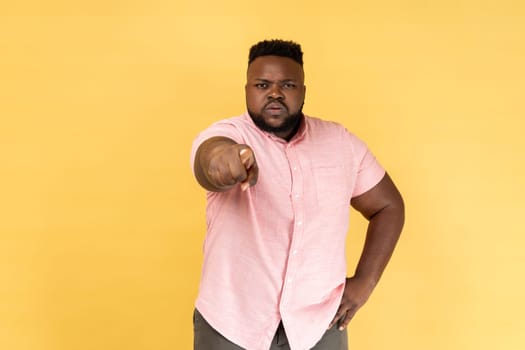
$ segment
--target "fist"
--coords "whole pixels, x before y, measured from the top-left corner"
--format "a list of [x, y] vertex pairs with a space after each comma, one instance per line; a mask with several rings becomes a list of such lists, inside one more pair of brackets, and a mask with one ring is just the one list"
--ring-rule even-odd
[[214, 150], [213, 154], [210, 158], [206, 172], [206, 176], [209, 182], [218, 188], [226, 190], [239, 183], [243, 191], [256, 184], [258, 176], [258, 169], [257, 164], [253, 150], [248, 145], [234, 144], [226, 145]]

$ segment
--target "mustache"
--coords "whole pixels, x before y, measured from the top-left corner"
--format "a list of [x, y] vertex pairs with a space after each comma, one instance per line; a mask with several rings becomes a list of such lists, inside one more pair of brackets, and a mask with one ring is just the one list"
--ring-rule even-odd
[[286, 104], [281, 101], [277, 99], [271, 99], [269, 102], [264, 105], [265, 110], [270, 104], [279, 104], [279, 105], [287, 110], [288, 110], [288, 108]]

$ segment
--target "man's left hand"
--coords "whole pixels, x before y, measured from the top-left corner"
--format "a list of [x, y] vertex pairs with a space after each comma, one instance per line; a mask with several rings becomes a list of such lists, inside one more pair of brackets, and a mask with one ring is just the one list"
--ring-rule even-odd
[[366, 302], [374, 289], [374, 284], [365, 279], [354, 276], [355, 277], [347, 278], [341, 303], [335, 316], [328, 328], [330, 328], [336, 324], [338, 325], [339, 330], [343, 330], [349, 323], [356, 313]]

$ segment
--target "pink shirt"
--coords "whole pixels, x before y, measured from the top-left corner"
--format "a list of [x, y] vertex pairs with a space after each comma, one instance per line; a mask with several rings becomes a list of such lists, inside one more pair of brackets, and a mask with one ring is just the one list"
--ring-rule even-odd
[[335, 314], [341, 299], [346, 277], [345, 243], [349, 222], [349, 200], [373, 188], [383, 177], [385, 172], [363, 142], [339, 124], [306, 116], [297, 134], [288, 142], [258, 129], [246, 113], [240, 116], [217, 122], [199, 135], [192, 145], [191, 165], [199, 145], [212, 136], [223, 136], [248, 145], [254, 150], [259, 169], [258, 183], [243, 193], [238, 185], [225, 193], [207, 192], [207, 233], [204, 244], [204, 258], [202, 275], [196, 307], [212, 327], [235, 344], [250, 350], [268, 350], [279, 323], [282, 319], [291, 349], [310, 349], [320, 340]]

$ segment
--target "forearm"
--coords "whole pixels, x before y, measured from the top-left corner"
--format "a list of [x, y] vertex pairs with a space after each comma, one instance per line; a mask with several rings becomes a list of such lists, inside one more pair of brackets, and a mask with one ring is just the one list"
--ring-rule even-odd
[[212, 181], [208, 175], [208, 172], [210, 161], [217, 153], [222, 151], [226, 147], [237, 144], [236, 142], [226, 137], [213, 137], [203, 142], [197, 150], [194, 162], [194, 173], [197, 180], [200, 185], [207, 190], [215, 192], [222, 192], [227, 190], [233, 186], [220, 186]]
[[398, 240], [404, 223], [404, 207], [401, 198], [397, 203], [389, 205], [378, 212], [369, 220], [365, 243], [354, 277], [368, 281], [372, 288], [377, 284], [392, 254]]
[[[392, 254], [400, 234], [404, 220], [404, 211], [402, 199], [398, 192], [392, 184], [387, 175], [378, 188], [382, 188], [381, 193], [388, 192], [388, 205], [380, 205], [378, 210], [372, 210], [365, 204], [372, 198], [378, 198], [377, 191], [372, 192], [365, 196], [355, 200], [355, 204], [369, 221], [365, 245], [354, 276], [347, 279], [340, 306], [329, 327], [339, 322], [340, 331], [345, 328], [358, 310], [365, 304], [378, 282]], [[383, 204], [386, 202], [382, 200], [378, 202]]]

